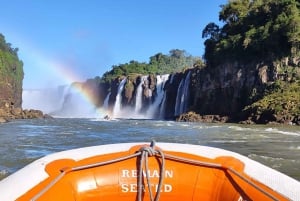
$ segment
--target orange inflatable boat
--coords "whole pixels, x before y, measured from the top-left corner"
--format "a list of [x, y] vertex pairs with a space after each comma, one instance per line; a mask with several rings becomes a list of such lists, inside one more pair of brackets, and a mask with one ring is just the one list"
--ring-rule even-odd
[[0, 201], [11, 201], [15, 200], [24, 201], [110, 201], [116, 200], [125, 201], [170, 201], [182, 200], [213, 201], [251, 201], [300, 200], [300, 182], [237, 153], [210, 147], [185, 144], [165, 143], [150, 144], [140, 143], [126, 143], [120, 144], [102, 145], [65, 151], [49, 155], [38, 160], [0, 181]]

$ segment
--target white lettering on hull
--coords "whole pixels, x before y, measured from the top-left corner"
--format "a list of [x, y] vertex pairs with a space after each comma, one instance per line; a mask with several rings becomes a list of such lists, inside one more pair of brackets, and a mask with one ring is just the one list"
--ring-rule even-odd
[[[121, 171], [121, 177], [124, 178], [132, 178], [130, 177], [134, 178], [138, 177], [138, 173], [137, 170], [127, 170], [125, 169]], [[160, 172], [159, 174], [159, 170], [148, 170], [147, 172], [145, 171], [142, 172], [142, 173], [145, 178], [148, 172], [148, 174], [151, 179], [152, 178], [159, 178]], [[165, 178], [173, 178], [173, 170], [165, 170], [164, 175]]]
[[[121, 179], [124, 183], [121, 183], [121, 192], [123, 193], [136, 192], [138, 191], [138, 187], [136, 181], [135, 183], [125, 182], [127, 179], [133, 178], [137, 178], [139, 175], [137, 170], [135, 169], [122, 169], [120, 172], [120, 177]], [[146, 170], [148, 171], [143, 170], [142, 175], [143, 173], [143, 177], [147, 177], [147, 173], [149, 177], [150, 178], [159, 178], [160, 176], [160, 170]], [[172, 192], [173, 188], [174, 187], [170, 184], [166, 184], [166, 183], [162, 185], [161, 192], [167, 192], [165, 193]], [[165, 170], [164, 173], [164, 178], [168, 179], [166, 178], [172, 179], [174, 176], [174, 171], [172, 170]], [[151, 188], [153, 192], [157, 192], [158, 190], [158, 184], [151, 184]], [[146, 193], [146, 189], [148, 189], [148, 186], [143, 186], [144, 193], [145, 191]]]
[[[121, 184], [121, 191], [124, 193], [132, 192], [136, 192], [138, 191], [138, 187], [137, 184], [129, 184], [123, 183], [125, 184]], [[163, 184], [160, 192], [171, 192], [172, 190], [172, 185], [168, 184]], [[157, 192], [158, 190], [158, 184], [154, 185], [156, 184], [151, 184], [151, 189], [155, 191], [153, 192]], [[148, 189], [147, 185], [145, 189], [144, 185], [143, 188], [145, 193], [147, 188]]]

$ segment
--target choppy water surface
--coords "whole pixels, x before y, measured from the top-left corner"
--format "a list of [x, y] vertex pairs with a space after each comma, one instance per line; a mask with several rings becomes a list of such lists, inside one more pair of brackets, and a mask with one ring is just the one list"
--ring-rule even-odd
[[166, 121], [140, 120], [126, 120], [102, 121], [95, 119], [47, 119], [45, 120], [20, 120], [3, 124], [0, 124], [0, 140], [1, 144], [0, 149], [0, 180], [36, 159], [48, 154], [59, 151], [75, 148], [113, 143], [128, 142], [149, 142], [153, 139], [160, 142], [167, 142], [186, 143], [204, 145], [227, 149], [242, 154], [280, 171], [300, 181], [300, 128], [295, 126], [283, 127], [285, 126], [267, 126], [228, 124], [183, 123]]

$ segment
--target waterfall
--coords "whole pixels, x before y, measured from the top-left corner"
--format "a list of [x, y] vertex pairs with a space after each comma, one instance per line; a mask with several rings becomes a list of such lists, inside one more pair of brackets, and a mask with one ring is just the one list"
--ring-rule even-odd
[[122, 94], [124, 87], [124, 86], [126, 82], [126, 78], [124, 78], [120, 83], [118, 87], [118, 92], [117, 94], [115, 103], [113, 111], [113, 117], [115, 117], [119, 115], [120, 115], [121, 110], [122, 98]]
[[172, 84], [175, 76], [173, 75], [175, 74], [171, 74], [170, 83], [171, 84]]
[[160, 107], [159, 118], [160, 119], [164, 119], [165, 115], [165, 107], [166, 97], [166, 93], [164, 93], [163, 99]]
[[108, 110], [109, 108], [109, 100], [111, 92], [109, 92], [106, 97], [104, 101], [103, 106], [102, 106], [104, 110]]
[[176, 99], [175, 110], [174, 116], [176, 116], [180, 115], [180, 107], [181, 99], [183, 92], [184, 79], [183, 78], [180, 82], [179, 86], [178, 86]]
[[189, 71], [185, 79], [184, 87], [183, 90], [183, 94], [181, 98], [181, 102], [180, 109], [181, 114], [187, 111], [188, 107], [189, 97], [189, 87], [190, 81], [191, 71]]
[[188, 107], [189, 95], [189, 88], [191, 72], [190, 70], [185, 78], [186, 79], [182, 79], [179, 85], [176, 99], [175, 112], [175, 116], [177, 116], [187, 111]]
[[59, 110], [62, 106], [64, 99], [64, 97], [67, 92], [69, 87], [67, 86], [60, 86], [56, 88], [40, 89], [32, 89], [30, 90], [24, 89], [22, 95], [22, 101], [23, 99], [22, 108], [25, 109], [37, 109], [43, 111], [43, 112], [48, 114]]
[[141, 79], [141, 81], [137, 88], [136, 96], [135, 107], [135, 112], [137, 115], [140, 111], [142, 107], [142, 103], [143, 89], [143, 85], [146, 80], [147, 80], [148, 76], [142, 76]]
[[[156, 118], [156, 113], [161, 110], [159, 110], [163, 100], [164, 94], [164, 86], [166, 82], [169, 78], [169, 74], [165, 74], [167, 75], [159, 75], [157, 76], [156, 91], [156, 96], [154, 101], [149, 108], [147, 112], [147, 117], [150, 118]], [[161, 115], [159, 114], [158, 114], [159, 116]]]

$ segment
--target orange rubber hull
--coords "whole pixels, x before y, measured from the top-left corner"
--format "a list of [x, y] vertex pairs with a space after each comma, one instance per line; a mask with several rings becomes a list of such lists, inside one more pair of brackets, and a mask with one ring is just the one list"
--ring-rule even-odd
[[[64, 158], [52, 161], [45, 166], [45, 172], [50, 175], [18, 198], [19, 201], [37, 200], [42, 201], [100, 201], [106, 201], [119, 200], [130, 201], [137, 200], [138, 191], [140, 191], [142, 199], [146, 201], [151, 200], [149, 189], [154, 197], [160, 191], [159, 201], [176, 200], [227, 201], [255, 200], [259, 201], [278, 200], [291, 200], [285, 196], [279, 193], [249, 176], [244, 171], [245, 166], [243, 162], [231, 156], [222, 156], [214, 158], [201, 156], [183, 152], [175, 151], [169, 151], [159, 148], [164, 154], [164, 169], [161, 168], [162, 161], [162, 157], [152, 156], [148, 156], [147, 168], [143, 167], [142, 171], [139, 171], [139, 164], [140, 156], [135, 157], [107, 164], [104, 162], [129, 156], [136, 153], [143, 145], [136, 145], [125, 151], [94, 156], [78, 160]], [[138, 185], [139, 176], [141, 173], [142, 187]], [[163, 174], [163, 179], [159, 187], [159, 179]]]

